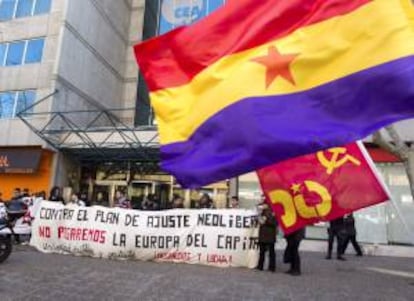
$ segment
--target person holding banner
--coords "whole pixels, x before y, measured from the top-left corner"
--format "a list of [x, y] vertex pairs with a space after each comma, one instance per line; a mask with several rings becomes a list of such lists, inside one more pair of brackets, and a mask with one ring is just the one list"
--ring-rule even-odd
[[86, 205], [84, 201], [80, 199], [80, 195], [79, 194], [74, 192], [75, 193], [72, 193], [70, 200], [68, 204], [69, 205], [74, 205], [82, 207], [85, 207]]
[[232, 196], [231, 199], [231, 208], [234, 209], [238, 209], [240, 208], [239, 203], [239, 198], [236, 196]]
[[61, 188], [57, 186], [54, 186], [51, 190], [50, 192], [49, 201], [56, 202], [63, 204], [65, 204], [65, 200], [63, 199], [62, 192]]
[[132, 209], [130, 201], [126, 197], [124, 192], [120, 190], [117, 190], [115, 194], [115, 207], [116, 207], [127, 209]]
[[276, 268], [276, 262], [275, 247], [277, 231], [277, 222], [275, 217], [272, 211], [266, 203], [261, 204], [257, 207], [261, 212], [259, 218], [260, 227], [259, 230], [259, 244], [260, 254], [258, 264], [256, 268], [258, 270], [263, 270], [264, 261], [266, 252], [269, 251], [269, 271], [275, 272]]

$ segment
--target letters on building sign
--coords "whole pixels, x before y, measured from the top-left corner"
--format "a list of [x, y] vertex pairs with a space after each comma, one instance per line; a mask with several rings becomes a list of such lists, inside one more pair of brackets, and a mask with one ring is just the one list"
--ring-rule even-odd
[[35, 173], [39, 166], [42, 154], [42, 147], [5, 147], [0, 149], [0, 173], [15, 174], [22, 174]]
[[9, 167], [9, 163], [8, 156], [0, 156], [0, 167], [5, 168]]

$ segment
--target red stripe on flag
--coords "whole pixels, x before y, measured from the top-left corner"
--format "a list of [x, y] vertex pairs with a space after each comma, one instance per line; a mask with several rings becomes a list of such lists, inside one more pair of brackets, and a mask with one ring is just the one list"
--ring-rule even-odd
[[290, 0], [286, 1], [264, 0], [237, 0], [230, 2], [216, 12], [191, 26], [180, 28], [162, 36], [147, 41], [135, 46], [135, 52], [139, 65], [142, 70], [150, 91], [183, 85], [189, 82], [200, 72], [224, 56], [252, 48], [287, 35], [300, 28], [338, 16], [347, 14], [372, 1], [373, 0]]

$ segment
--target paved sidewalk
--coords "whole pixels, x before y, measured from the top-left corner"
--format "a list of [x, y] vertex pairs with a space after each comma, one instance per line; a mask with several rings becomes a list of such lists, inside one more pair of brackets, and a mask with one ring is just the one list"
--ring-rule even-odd
[[161, 264], [145, 262], [115, 261], [67, 256], [41, 254], [27, 247], [19, 247], [6, 262], [0, 266], [0, 300], [118, 300], [191, 300], [237, 301], [246, 300], [316, 300], [320, 301], [361, 300], [385, 301], [414, 300], [414, 260], [409, 258], [373, 257], [368, 256], [360, 258], [348, 255], [348, 262], [326, 261], [322, 253], [307, 252], [303, 254], [303, 277], [292, 277], [283, 273], [286, 267], [279, 262], [282, 254], [278, 253], [278, 273], [262, 272], [245, 269], [223, 269], [181, 264]]

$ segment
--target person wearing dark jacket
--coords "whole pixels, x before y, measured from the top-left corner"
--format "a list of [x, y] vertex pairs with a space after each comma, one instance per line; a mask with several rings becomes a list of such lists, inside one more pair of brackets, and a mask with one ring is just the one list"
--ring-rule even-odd
[[259, 217], [259, 221], [260, 225], [259, 230], [259, 246], [260, 254], [258, 264], [256, 269], [263, 270], [263, 267], [265, 258], [265, 254], [268, 250], [269, 254], [269, 271], [275, 272], [276, 268], [276, 262], [275, 247], [277, 231], [277, 222], [275, 218], [273, 213], [267, 204], [263, 204], [259, 207], [262, 211]]
[[328, 260], [332, 258], [332, 252], [334, 240], [336, 237], [337, 245], [337, 259], [340, 260], [345, 260], [345, 259], [342, 255], [343, 246], [345, 238], [345, 232], [344, 219], [345, 218], [341, 217], [330, 222], [330, 226], [327, 231], [328, 231], [328, 252], [326, 258]]
[[201, 197], [199, 201], [199, 209], [214, 209], [214, 205], [213, 201], [207, 193], [204, 193]]
[[173, 201], [172, 204], [172, 209], [182, 209], [186, 208], [184, 206], [184, 201], [182, 197], [178, 196], [176, 196]]
[[343, 244], [342, 254], [345, 254], [348, 245], [351, 240], [351, 242], [356, 252], [357, 257], [358, 256], [363, 256], [363, 254], [361, 248], [356, 240], [356, 234], [355, 221], [352, 213], [344, 217], [344, 222], [345, 232], [346, 236], [344, 241]]
[[115, 194], [115, 207], [126, 209], [131, 209], [131, 204], [130, 200], [126, 197], [125, 193], [121, 190], [117, 190]]
[[142, 208], [140, 209], [147, 211], [155, 211], [159, 210], [159, 204], [154, 194], [149, 194], [142, 203]]
[[49, 201], [58, 202], [65, 204], [65, 202], [62, 196], [62, 192], [60, 188], [56, 186], [52, 188], [50, 192]]
[[305, 228], [301, 228], [303, 229], [298, 230], [287, 235], [285, 237], [287, 244], [284, 255], [284, 263], [290, 263], [290, 269], [286, 273], [293, 276], [297, 276], [301, 275], [301, 262], [299, 253], [299, 249], [300, 243], [305, 236]]

